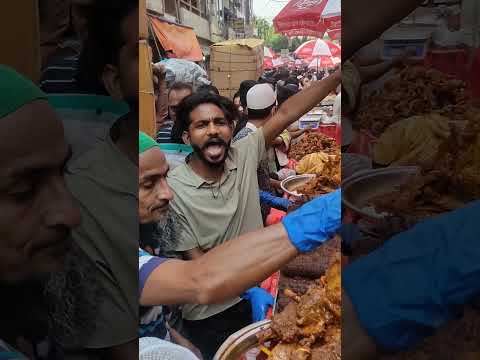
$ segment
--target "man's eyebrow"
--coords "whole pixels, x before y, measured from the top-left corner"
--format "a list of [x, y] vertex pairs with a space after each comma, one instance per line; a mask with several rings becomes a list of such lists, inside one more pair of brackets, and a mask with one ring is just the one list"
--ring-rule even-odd
[[29, 176], [40, 176], [50, 171], [54, 170], [59, 169], [63, 170], [67, 164], [70, 159], [71, 159], [73, 154], [72, 148], [69, 144], [68, 147], [64, 158], [63, 158], [61, 163], [40, 164], [36, 164], [31, 166], [27, 166], [21, 169], [15, 170], [10, 173], [11, 174], [6, 175], [11, 178], [15, 178]]
[[143, 174], [140, 177], [140, 181], [143, 181], [149, 178], [156, 177], [165, 177], [168, 173], [170, 171], [170, 167], [167, 167], [166, 171], [161, 173], [158, 171], [157, 170], [147, 171]]
[[207, 122], [211, 121], [226, 120], [226, 118], [224, 117], [214, 117], [212, 118], [201, 119], [197, 121], [199, 122]]

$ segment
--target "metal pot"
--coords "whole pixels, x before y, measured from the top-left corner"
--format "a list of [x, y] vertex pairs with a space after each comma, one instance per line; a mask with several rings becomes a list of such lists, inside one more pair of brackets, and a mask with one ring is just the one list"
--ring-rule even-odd
[[297, 192], [296, 191], [297, 188], [306, 184], [312, 179], [316, 177], [316, 175], [314, 174], [305, 174], [303, 175], [297, 175], [289, 177], [281, 182], [280, 186], [281, 186], [282, 190], [289, 194], [297, 197], [301, 197], [302, 195]]
[[410, 179], [414, 175], [419, 173], [420, 168], [415, 166], [405, 166], [401, 167], [391, 167], [380, 169], [361, 171], [342, 181], [342, 202], [345, 206], [359, 215], [368, 219], [378, 220], [383, 219], [386, 215], [376, 213], [372, 210], [367, 209], [371, 200], [376, 197], [386, 194], [390, 192]]
[[259, 345], [257, 335], [271, 327], [271, 320], [265, 320], [263, 321], [254, 323], [246, 327], [231, 335], [222, 345], [214, 356], [213, 360], [239, 360], [248, 351], [258, 346]]

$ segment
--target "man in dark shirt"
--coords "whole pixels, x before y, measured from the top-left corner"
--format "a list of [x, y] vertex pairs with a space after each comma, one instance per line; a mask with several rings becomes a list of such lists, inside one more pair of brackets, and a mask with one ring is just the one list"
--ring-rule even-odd
[[192, 94], [193, 90], [192, 86], [186, 83], [178, 82], [173, 84], [168, 93], [168, 118], [164, 122], [162, 126], [157, 129], [156, 139], [158, 143], [178, 143], [183, 144], [183, 140], [181, 138], [181, 132], [174, 126], [176, 118], [176, 114], [178, 106], [182, 100]]

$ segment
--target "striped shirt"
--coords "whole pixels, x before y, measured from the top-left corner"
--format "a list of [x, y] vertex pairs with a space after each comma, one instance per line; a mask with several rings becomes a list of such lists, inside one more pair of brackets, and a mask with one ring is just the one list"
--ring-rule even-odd
[[[151, 307], [140, 307], [140, 314], [139, 337], [154, 337], [166, 340], [169, 340], [169, 335], [166, 326], [166, 322], [164, 310], [162, 306], [155, 306]], [[142, 293], [145, 283], [152, 272], [166, 260], [165, 258], [154, 256], [139, 248], [139, 295]]]
[[79, 63], [80, 47], [79, 43], [73, 40], [68, 40], [61, 45], [61, 53], [56, 55], [54, 54], [43, 69], [42, 72], [40, 82], [40, 88], [45, 92], [50, 94], [81, 93], [86, 93], [86, 91], [81, 89], [77, 79]]
[[157, 131], [156, 137], [156, 141], [159, 143], [172, 143], [172, 138], [173, 120], [169, 119], [166, 119], [164, 123]]

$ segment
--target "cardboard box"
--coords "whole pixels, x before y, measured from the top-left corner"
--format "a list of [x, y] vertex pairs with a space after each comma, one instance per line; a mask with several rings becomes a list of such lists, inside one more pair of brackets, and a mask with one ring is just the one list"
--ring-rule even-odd
[[221, 95], [231, 98], [238, 90], [241, 82], [245, 80], [257, 80], [263, 73], [263, 40], [257, 39], [236, 39], [213, 44], [210, 48], [210, 78], [215, 86], [219, 89]]
[[2, 46], [2, 51], [0, 57], [0, 63], [9, 66], [38, 84], [40, 77], [41, 60], [40, 49], [39, 13], [37, 1], [2, 1], [2, 10], [0, 13], [0, 20], [3, 30], [0, 34], [0, 43]]

